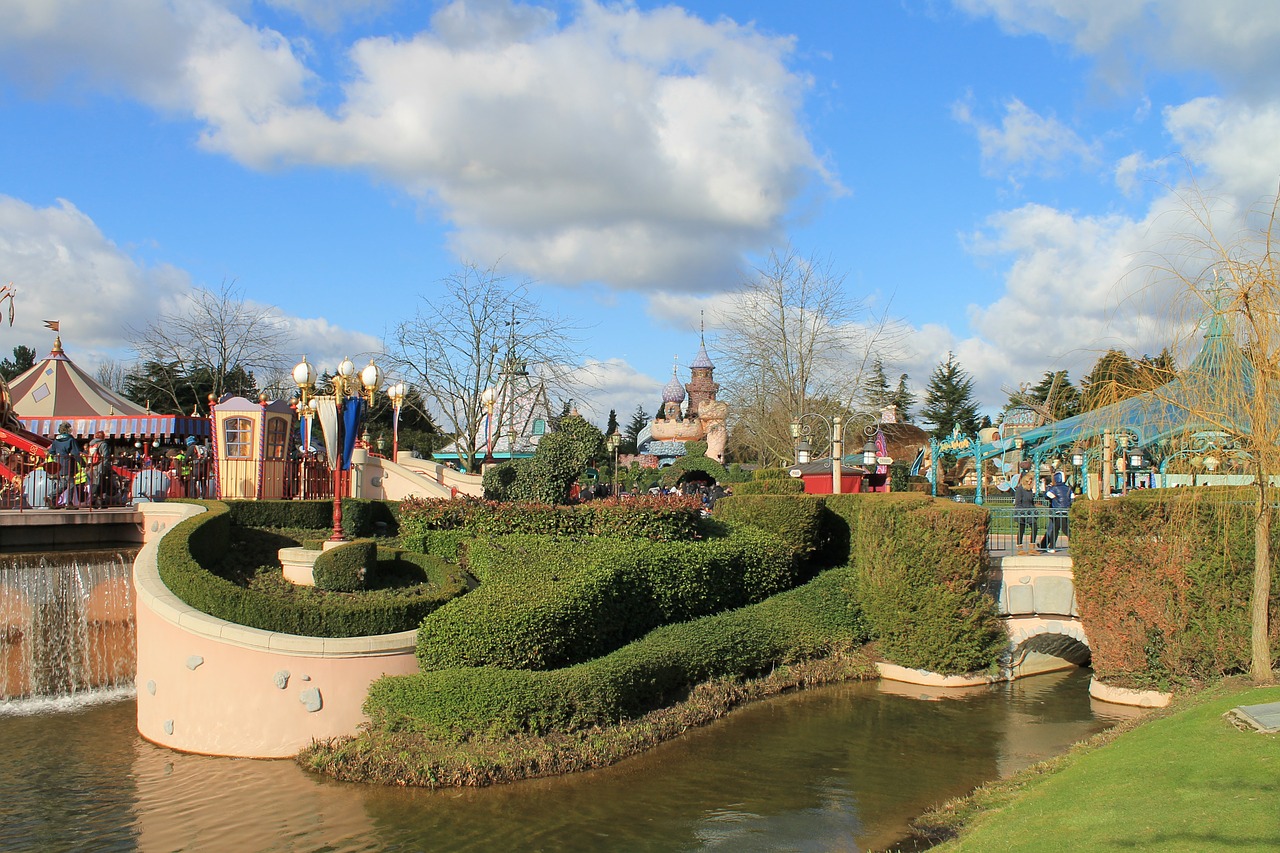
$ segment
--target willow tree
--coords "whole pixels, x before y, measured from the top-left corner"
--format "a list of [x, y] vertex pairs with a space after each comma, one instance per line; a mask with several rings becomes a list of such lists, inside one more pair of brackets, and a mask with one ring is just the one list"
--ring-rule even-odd
[[[1211, 316], [1209, 337], [1216, 335], [1233, 345], [1218, 347], [1218, 370], [1186, 373], [1177, 398], [1165, 401], [1199, 429], [1219, 433], [1235, 447], [1235, 454], [1252, 474], [1252, 504], [1254, 543], [1253, 585], [1250, 600], [1250, 674], [1257, 683], [1274, 682], [1268, 624], [1273, 566], [1271, 539], [1275, 513], [1276, 481], [1280, 476], [1280, 316], [1280, 273], [1274, 240], [1280, 206], [1280, 195], [1273, 196], [1263, 205], [1236, 215], [1196, 193], [1182, 197], [1190, 226], [1155, 266], [1159, 278], [1177, 288], [1172, 300], [1177, 328], [1193, 329], [1192, 317]], [[1216, 220], [1229, 216], [1237, 223], [1228, 229]]]

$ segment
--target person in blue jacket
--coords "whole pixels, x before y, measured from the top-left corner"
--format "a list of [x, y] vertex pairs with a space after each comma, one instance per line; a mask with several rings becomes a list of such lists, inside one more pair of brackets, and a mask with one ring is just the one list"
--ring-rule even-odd
[[1041, 543], [1041, 549], [1054, 554], [1057, 549], [1057, 542], [1060, 535], [1069, 536], [1069, 512], [1073, 498], [1072, 489], [1066, 484], [1063, 472], [1055, 472], [1052, 484], [1045, 492], [1045, 497], [1049, 500], [1050, 516], [1045, 536]]
[[59, 426], [48, 452], [50, 456], [57, 465], [57, 471], [53, 491], [47, 501], [50, 507], [62, 506], [69, 509], [77, 503], [75, 489], [77, 469], [80, 461], [81, 453], [78, 443], [71, 433], [71, 423], [64, 421]]

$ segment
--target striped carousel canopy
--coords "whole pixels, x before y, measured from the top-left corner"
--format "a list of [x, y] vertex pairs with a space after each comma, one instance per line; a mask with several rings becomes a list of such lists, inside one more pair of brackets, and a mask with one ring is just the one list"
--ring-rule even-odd
[[13, 411], [24, 429], [39, 435], [53, 436], [61, 422], [71, 422], [72, 432], [82, 437], [88, 437], [100, 431], [113, 438], [137, 437], [204, 436], [210, 433], [208, 418], [157, 414], [111, 391], [93, 379], [66, 356], [58, 337], [49, 355], [9, 384]]

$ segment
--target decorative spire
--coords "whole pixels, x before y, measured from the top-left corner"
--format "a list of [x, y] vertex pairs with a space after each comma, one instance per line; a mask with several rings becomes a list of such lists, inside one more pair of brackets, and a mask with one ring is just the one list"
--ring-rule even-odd
[[677, 370], [678, 370], [678, 355], [674, 364], [673, 362], [672, 378], [663, 389], [663, 399], [664, 403], [683, 403], [685, 399], [685, 390], [683, 385], [679, 382]]

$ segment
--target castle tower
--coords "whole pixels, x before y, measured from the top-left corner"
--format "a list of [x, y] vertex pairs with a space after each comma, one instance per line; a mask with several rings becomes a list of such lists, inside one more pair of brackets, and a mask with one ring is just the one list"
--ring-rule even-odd
[[698, 416], [700, 407], [705, 403], [715, 399], [715, 395], [720, 386], [713, 380], [714, 365], [707, 354], [704, 336], [700, 343], [700, 348], [694, 360], [690, 366], [692, 376], [690, 382], [686, 386], [688, 393], [687, 417], [693, 417]]
[[681, 405], [685, 400], [685, 390], [678, 380], [677, 365], [673, 365], [672, 378], [663, 389], [663, 411], [662, 416], [667, 420], [678, 420], [681, 415]]

